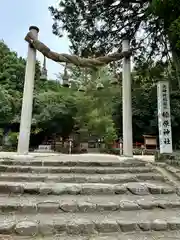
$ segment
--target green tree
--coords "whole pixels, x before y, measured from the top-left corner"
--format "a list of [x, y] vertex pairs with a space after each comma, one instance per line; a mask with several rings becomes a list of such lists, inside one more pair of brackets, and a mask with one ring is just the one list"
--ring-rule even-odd
[[54, 134], [54, 133], [58, 134], [64, 138], [68, 137], [72, 131], [72, 130], [74, 123], [73, 117], [76, 111], [73, 98], [71, 95], [71, 91], [72, 90], [68, 89], [61, 88], [61, 90], [57, 91], [48, 90], [48, 91], [45, 90], [41, 92], [36, 94], [34, 107], [33, 120], [33, 125], [36, 126], [46, 132], [49, 136]]
[[90, 1], [74, 0], [76, 1], [67, 0], [63, 1], [59, 0], [59, 6], [56, 8], [52, 6], [49, 8], [54, 21], [53, 28], [53, 33], [59, 36], [62, 36], [63, 30], [66, 30], [71, 43], [71, 47], [74, 53], [86, 57], [90, 55], [103, 55], [112, 51], [112, 50], [121, 48], [121, 42], [125, 35], [131, 40], [131, 46], [139, 49], [136, 52], [136, 57], [142, 55], [152, 59], [155, 57], [160, 59], [166, 57], [170, 58], [169, 53], [172, 52], [173, 59], [176, 69], [178, 78], [179, 78], [180, 66], [179, 62], [180, 54], [179, 42], [180, 26], [180, 4], [179, 0], [140, 0], [136, 1], [132, 0], [122, 1], [103, 0], [97, 1], [94, 0]]
[[[0, 113], [0, 126], [3, 128], [10, 129], [15, 127], [14, 131], [18, 131], [20, 120], [20, 115], [22, 102], [23, 88], [24, 83], [25, 71], [26, 61], [22, 57], [18, 57], [17, 53], [11, 51], [8, 47], [4, 42], [5, 41], [0, 41], [0, 108], [1, 106]], [[40, 66], [39, 62], [36, 62], [35, 83], [35, 88], [37, 88], [38, 82], [40, 75]]]
[[0, 70], [0, 83], [4, 85], [8, 90], [9, 88], [14, 90], [21, 91], [23, 90], [23, 86], [25, 69], [25, 61], [22, 57], [18, 58], [17, 54], [14, 52], [10, 51], [4, 42], [0, 42], [0, 52], [1, 57], [0, 62], [1, 67]]
[[[97, 75], [97, 79], [92, 80], [88, 75], [87, 78], [77, 76], [78, 84], [83, 88], [84, 92], [77, 92], [75, 97], [75, 101], [77, 108], [77, 112], [75, 118], [76, 122], [78, 126], [78, 130], [81, 134], [87, 137], [91, 135], [95, 136], [98, 138], [104, 138], [105, 142], [108, 144], [117, 138], [116, 131], [114, 123], [112, 119], [112, 114], [113, 100], [118, 93], [117, 88], [112, 88], [110, 81], [112, 75], [108, 72], [107, 68], [103, 68], [105, 69], [101, 69]], [[98, 86], [103, 86], [103, 88], [99, 90]], [[76, 80], [74, 77], [74, 83]]]
[[4, 87], [0, 86], [0, 125], [1, 127], [8, 123], [9, 123], [13, 116], [12, 115], [12, 110], [14, 99], [12, 97]]

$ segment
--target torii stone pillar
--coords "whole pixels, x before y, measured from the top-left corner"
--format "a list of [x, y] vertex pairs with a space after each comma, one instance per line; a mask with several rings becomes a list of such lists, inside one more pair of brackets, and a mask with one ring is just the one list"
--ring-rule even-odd
[[[28, 154], [29, 150], [30, 133], [31, 129], [32, 113], [33, 99], [34, 81], [35, 73], [36, 55], [36, 51], [29, 43], [28, 49], [28, 53], [26, 65], [25, 78], [24, 87], [23, 98], [21, 116], [20, 129], [18, 143], [18, 154], [25, 155], [23, 154]], [[37, 27], [33, 26], [32, 25], [29, 29], [33, 34], [37, 39], [39, 30]]]
[[[123, 60], [123, 81], [122, 85], [123, 89], [122, 92], [123, 112], [123, 155], [127, 157], [131, 157], [133, 156], [133, 152], [132, 127], [132, 105], [131, 86], [131, 70], [130, 57], [124, 57]], [[122, 45], [122, 52], [126, 52], [130, 50], [129, 41], [130, 40], [123, 40]]]

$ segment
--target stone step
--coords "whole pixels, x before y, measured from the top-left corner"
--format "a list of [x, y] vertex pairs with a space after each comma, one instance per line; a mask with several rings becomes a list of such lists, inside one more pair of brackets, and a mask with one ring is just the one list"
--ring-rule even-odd
[[179, 180], [180, 180], [180, 168], [176, 166], [172, 166], [167, 164], [164, 166], [165, 169], [173, 175]]
[[159, 194], [164, 194], [175, 193], [176, 189], [172, 186], [166, 183], [152, 181], [146, 182], [133, 182], [118, 184], [93, 183], [57, 183], [51, 182], [47, 183], [43, 182], [6, 182], [0, 181], [0, 193], [21, 193], [36, 194], [49, 195], [47, 194], [62, 195], [67, 194], [76, 195], [80, 194], [84, 195], [105, 194], [105, 195], [112, 194], [133, 194], [138, 195]]
[[35, 166], [67, 166], [71, 167], [76, 166], [90, 166], [99, 167], [101, 166], [106, 167], [104, 166], [113, 167], [142, 167], [147, 165], [147, 163], [143, 161], [137, 160], [128, 160], [124, 161], [114, 160], [112, 161], [108, 159], [109, 160], [106, 160], [94, 161], [93, 158], [91, 160], [81, 159], [81, 160], [77, 158], [73, 159], [68, 159], [64, 157], [57, 160], [46, 160], [42, 159], [26, 160], [18, 160], [4, 159], [0, 159], [0, 165], [10, 165]]
[[82, 212], [92, 212], [115, 211], [128, 211], [152, 209], [156, 209], [160, 208], [163, 209], [180, 208], [180, 197], [175, 194], [164, 195], [162, 200], [162, 194], [154, 195], [139, 196], [137, 195], [123, 195], [119, 196], [115, 195], [114, 197], [106, 195], [104, 196], [91, 196], [87, 195], [83, 196], [82, 195], [72, 196], [68, 195], [56, 196], [50, 195], [46, 196], [18, 195], [9, 195], [11, 196], [6, 195], [0, 195], [0, 210], [1, 214], [8, 213], [45, 213]]
[[62, 234], [58, 234], [51, 236], [38, 236], [30, 237], [13, 235], [9, 236], [5, 235], [0, 235], [0, 240], [50, 240], [98, 240], [179, 240], [180, 238], [180, 231], [178, 230], [173, 230], [169, 231], [160, 231], [146, 232], [142, 232], [134, 233], [136, 232], [128, 233], [122, 232], [114, 233], [110, 233], [102, 234], [104, 233], [98, 234], [94, 234], [87, 236], [77, 235], [79, 236]]
[[0, 234], [14, 234], [22, 236], [36, 236], [38, 235], [43, 236], [59, 234], [65, 233], [75, 235], [87, 234], [88, 235], [92, 234], [105, 233], [117, 233], [137, 231], [139, 233], [145, 231], [157, 231], [180, 230], [180, 210], [174, 209], [175, 210], [154, 209], [156, 210], [132, 211], [133, 212], [126, 211], [95, 214], [96, 213], [71, 213], [49, 214], [44, 214], [40, 213], [36, 214], [25, 214], [27, 215], [12, 214], [0, 215]]
[[27, 166], [15, 165], [11, 166], [7, 165], [0, 165], [0, 172], [16, 172], [43, 173], [78, 173], [93, 174], [97, 173], [102, 174], [111, 174], [130, 173], [144, 173], [157, 172], [154, 168], [149, 166], [150, 167], [63, 167], [55, 167], [31, 166]]
[[126, 174], [110, 174], [106, 175], [98, 174], [75, 174], [71, 173], [57, 174], [51, 174], [51, 175], [47, 173], [43, 174], [43, 173], [39, 174], [29, 173], [0, 173], [0, 181], [19, 182], [19, 181], [32, 182], [38, 181], [47, 182], [58, 182], [87, 183], [118, 183], [135, 182], [139, 182], [143, 180], [146, 181], [150, 180], [163, 181], [165, 180], [163, 175], [154, 173], [150, 173]]

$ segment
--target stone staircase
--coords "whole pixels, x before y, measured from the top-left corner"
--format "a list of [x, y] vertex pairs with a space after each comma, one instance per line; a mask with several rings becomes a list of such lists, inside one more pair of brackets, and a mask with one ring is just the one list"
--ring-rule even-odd
[[176, 182], [170, 174], [163, 166], [156, 166], [149, 163], [138, 160], [121, 160], [114, 156], [103, 156], [75, 155], [69, 156], [65, 155], [57, 156], [36, 158], [32, 160], [20, 160], [0, 159], [0, 239], [19, 239], [23, 240], [27, 239], [62, 240], [99, 240], [115, 239], [128, 240], [160, 240], [180, 239], [180, 198], [178, 188], [178, 179]]

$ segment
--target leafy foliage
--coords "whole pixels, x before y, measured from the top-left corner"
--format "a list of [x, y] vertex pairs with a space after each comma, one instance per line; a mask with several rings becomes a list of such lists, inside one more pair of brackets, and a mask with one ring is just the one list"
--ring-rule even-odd
[[[114, 77], [109, 68], [104, 68], [99, 71], [97, 79], [91, 79], [91, 72], [87, 72], [85, 77], [84, 72], [73, 68], [70, 70], [71, 88], [65, 88], [57, 81], [40, 79], [40, 66], [38, 62], [36, 64], [36, 76], [34, 98], [33, 118], [32, 122], [31, 145], [37, 145], [41, 143], [45, 136], [50, 137], [54, 136], [55, 134], [59, 135], [65, 139], [73, 133], [78, 135], [81, 139], [93, 136], [97, 138], [102, 139], [109, 145], [116, 139], [122, 135], [122, 85], [121, 78], [119, 78], [119, 85], [113, 86], [109, 83]], [[180, 95], [177, 89], [176, 74], [174, 67], [166, 62], [158, 61], [159, 62], [147, 61], [145, 57], [141, 57], [136, 63], [133, 74], [132, 102], [133, 110], [133, 131], [134, 141], [142, 141], [142, 134], [158, 134], [157, 119], [157, 107], [156, 84], [158, 80], [165, 79], [169, 79], [171, 88], [171, 105], [173, 138], [174, 144], [178, 144], [179, 138], [178, 130], [180, 125]], [[4, 42], [0, 42], [0, 101], [0, 134], [1, 142], [4, 131], [8, 132], [10, 129], [13, 145], [17, 144], [17, 133], [19, 129], [20, 114], [21, 108], [25, 65], [26, 61], [18, 56], [8, 48]], [[104, 88], [98, 91], [97, 86], [98, 83], [103, 84]], [[11, 78], [11, 71], [18, 76], [15, 82], [15, 78]], [[83, 86], [84, 92], [78, 91], [79, 86]]]
[[[97, 82], [92, 83], [91, 81], [87, 84], [86, 79], [79, 73], [76, 75], [74, 68], [72, 74], [77, 77], [73, 77], [76, 88], [63, 88], [61, 84], [57, 81], [51, 80], [40, 79], [40, 66], [38, 62], [36, 64], [35, 85], [34, 100], [31, 143], [32, 145], [40, 144], [45, 136], [51, 137], [55, 134], [59, 135], [64, 138], [66, 138], [73, 132], [77, 131], [83, 135], [83, 129], [87, 130], [89, 135], [90, 133], [100, 137], [101, 136], [109, 135], [110, 130], [115, 135], [115, 128], [112, 128], [113, 124], [110, 109], [107, 104], [107, 98], [103, 98], [103, 96], [103, 92], [97, 94], [96, 87]], [[23, 89], [25, 67], [26, 61], [22, 58], [17, 56], [17, 54], [9, 49], [4, 42], [0, 42], [0, 57], [1, 55], [0, 64], [1, 62], [0, 71], [0, 127], [7, 132], [11, 132], [12, 138], [17, 140], [16, 136], [19, 129], [20, 117]], [[87, 95], [77, 91], [79, 84], [83, 85], [87, 90]], [[97, 111], [95, 117], [94, 112], [95, 108]], [[17, 142], [13, 140], [13, 145]], [[108, 123], [109, 127], [105, 128]], [[39, 143], [35, 140], [39, 139]], [[104, 112], [107, 115], [103, 116]], [[105, 81], [107, 83], [107, 76]], [[105, 104], [107, 105], [105, 110]]]
[[35, 102], [33, 118], [33, 124], [37, 126], [45, 131], [50, 135], [54, 133], [58, 134], [65, 138], [69, 136], [72, 130], [74, 123], [73, 117], [75, 113], [76, 108], [75, 110], [74, 100], [72, 96], [71, 97], [71, 92], [68, 88], [66, 92], [65, 89], [61, 88], [61, 90], [57, 91], [53, 91], [51, 90], [45, 91], [36, 95]]
[[177, 73], [177, 77], [180, 85], [180, 80], [179, 76], [180, 70], [180, 45], [179, 41], [180, 31], [180, 0], [129, 0], [125, 1], [103, 0], [96, 1], [80, 0], [59, 0], [59, 6], [55, 8], [52, 5], [49, 9], [52, 15], [54, 21], [53, 28], [53, 33], [61, 37], [65, 29], [71, 42], [71, 48], [75, 54], [87, 57], [88, 56], [93, 55], [100, 56], [116, 50], [121, 51], [121, 41], [125, 36], [131, 40], [131, 44], [136, 50], [135, 61], [143, 55], [146, 59], [171, 60], [171, 52]]

